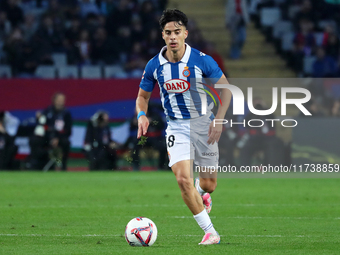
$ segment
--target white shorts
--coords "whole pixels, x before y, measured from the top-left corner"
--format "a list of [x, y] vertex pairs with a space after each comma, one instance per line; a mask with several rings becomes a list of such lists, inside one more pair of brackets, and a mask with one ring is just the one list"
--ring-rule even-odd
[[174, 120], [170, 119], [167, 120], [166, 141], [169, 159], [169, 167], [172, 167], [176, 163], [183, 160], [188, 160], [192, 159], [197, 166], [216, 167], [218, 166], [218, 161], [219, 157], [218, 146], [216, 142], [212, 145], [207, 143], [209, 137], [208, 136], [209, 126], [212, 121], [213, 115], [208, 114], [194, 119], [178, 119]]

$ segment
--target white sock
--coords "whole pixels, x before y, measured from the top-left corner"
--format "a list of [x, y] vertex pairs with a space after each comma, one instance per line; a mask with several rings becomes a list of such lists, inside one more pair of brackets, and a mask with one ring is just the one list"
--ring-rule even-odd
[[200, 195], [202, 196], [207, 192], [205, 191], [201, 188], [199, 182], [196, 188]]
[[216, 230], [214, 228], [210, 218], [208, 214], [205, 209], [200, 213], [198, 214], [193, 216], [197, 222], [200, 227], [204, 230], [206, 234], [209, 233], [211, 233], [215, 235], [217, 234]]

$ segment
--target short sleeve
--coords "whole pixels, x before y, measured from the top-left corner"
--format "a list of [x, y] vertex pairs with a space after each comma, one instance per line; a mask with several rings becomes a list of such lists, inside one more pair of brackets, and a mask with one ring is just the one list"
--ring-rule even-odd
[[147, 64], [143, 73], [143, 74], [139, 87], [148, 92], [152, 92], [154, 88], [156, 81], [154, 78], [153, 73], [153, 71], [152, 64], [151, 59]]
[[214, 79], [219, 79], [222, 77], [223, 73], [222, 71], [216, 62], [211, 56], [207, 55], [206, 54], [203, 58], [204, 62], [204, 69], [203, 71], [204, 77]]

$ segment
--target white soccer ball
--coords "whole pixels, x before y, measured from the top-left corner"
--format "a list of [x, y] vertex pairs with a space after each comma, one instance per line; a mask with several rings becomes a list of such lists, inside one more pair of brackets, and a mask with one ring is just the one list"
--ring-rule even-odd
[[132, 246], [149, 246], [153, 245], [157, 238], [157, 228], [154, 222], [151, 220], [147, 218], [143, 217], [139, 217], [132, 219], [127, 225], [125, 231], [125, 237], [127, 242]]

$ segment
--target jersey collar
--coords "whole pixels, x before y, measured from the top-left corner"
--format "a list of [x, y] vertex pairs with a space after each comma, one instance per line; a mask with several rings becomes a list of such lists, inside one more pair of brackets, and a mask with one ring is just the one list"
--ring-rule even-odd
[[[191, 47], [186, 43], [185, 42], [186, 48], [185, 53], [181, 60], [179, 61], [183, 63], [188, 63], [188, 62], [190, 55], [191, 51]], [[161, 50], [159, 54], [159, 57], [160, 65], [162, 65], [168, 62], [168, 60], [163, 57], [163, 54], [164, 52], [167, 48], [167, 46], [164, 46]]]

